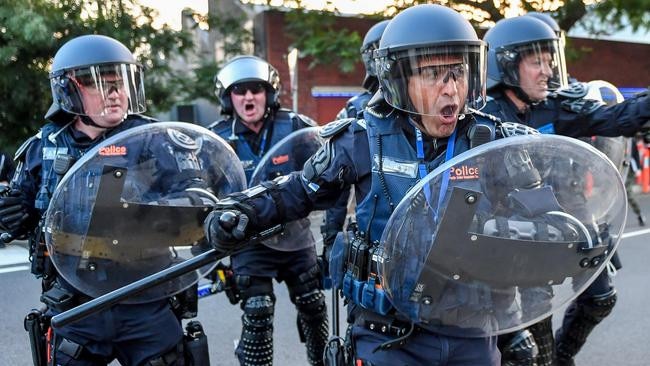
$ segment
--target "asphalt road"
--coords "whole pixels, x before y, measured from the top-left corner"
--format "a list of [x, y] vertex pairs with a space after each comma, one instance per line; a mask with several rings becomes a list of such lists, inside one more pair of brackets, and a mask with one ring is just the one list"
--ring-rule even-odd
[[[576, 365], [609, 365], [644, 366], [649, 364], [650, 352], [646, 343], [650, 320], [647, 313], [650, 296], [649, 276], [646, 264], [650, 255], [650, 230], [638, 226], [635, 215], [629, 214], [625, 237], [618, 249], [624, 266], [615, 280], [619, 295], [619, 300], [611, 315], [598, 326], [577, 358]], [[32, 365], [27, 334], [23, 329], [23, 318], [30, 309], [39, 305], [40, 283], [28, 272], [27, 251], [19, 242], [0, 250], [0, 365], [24, 366]], [[237, 366], [233, 350], [240, 333], [240, 308], [230, 304], [224, 295], [220, 294], [202, 299], [199, 305], [199, 319], [205, 327], [209, 339], [211, 364], [216, 365]], [[276, 284], [277, 299], [275, 325], [275, 365], [307, 365], [304, 347], [299, 342], [296, 327], [296, 312], [289, 300], [285, 286]], [[650, 218], [650, 196], [641, 196], [640, 203]], [[561, 316], [557, 315], [553, 318], [557, 324]], [[330, 301], [328, 293], [328, 306]]]

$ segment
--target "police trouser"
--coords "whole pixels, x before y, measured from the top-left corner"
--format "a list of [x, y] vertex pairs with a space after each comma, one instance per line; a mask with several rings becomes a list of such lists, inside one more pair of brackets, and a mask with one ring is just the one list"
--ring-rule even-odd
[[[52, 338], [53, 348], [51, 364], [58, 365], [87, 366], [104, 366], [116, 359], [123, 365], [144, 366], [142, 365], [161, 366], [166, 365], [181, 366], [185, 364], [182, 349], [182, 339], [183, 335], [180, 323], [171, 309], [168, 301], [164, 299], [156, 302], [140, 304], [121, 304], [55, 330]], [[56, 315], [58, 311], [50, 311], [48, 315]]]
[[500, 356], [497, 346], [496, 337], [484, 338], [460, 338], [441, 335], [418, 327], [399, 347], [392, 347], [384, 349], [377, 349], [381, 345], [396, 339], [395, 335], [382, 333], [381, 328], [370, 329], [361, 325], [354, 325], [351, 334], [351, 341], [354, 354], [354, 365], [391, 366], [395, 365], [462, 366], [500, 366]]

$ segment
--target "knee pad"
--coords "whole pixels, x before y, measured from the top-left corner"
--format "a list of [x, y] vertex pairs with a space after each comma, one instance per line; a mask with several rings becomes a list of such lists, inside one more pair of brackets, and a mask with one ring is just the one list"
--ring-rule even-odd
[[579, 305], [583, 307], [584, 314], [591, 319], [597, 323], [601, 321], [609, 315], [613, 309], [617, 301], [617, 294], [615, 289], [613, 289], [609, 292], [598, 296], [594, 296], [588, 299]]
[[538, 354], [538, 348], [531, 332], [525, 329], [515, 332], [512, 336], [502, 347], [501, 351], [502, 355], [502, 366], [534, 366], [536, 358]]
[[274, 309], [274, 299], [270, 293], [266, 295], [260, 295], [247, 298], [243, 304], [244, 313], [243, 318], [245, 328], [249, 327], [262, 329], [263, 328], [272, 330]]

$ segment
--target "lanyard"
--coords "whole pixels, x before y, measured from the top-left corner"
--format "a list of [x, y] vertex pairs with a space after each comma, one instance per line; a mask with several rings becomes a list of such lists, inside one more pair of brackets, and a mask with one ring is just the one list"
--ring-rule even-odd
[[[424, 158], [424, 145], [421, 131], [415, 127], [417, 157], [419, 161], [419, 173], [420, 179], [423, 179], [428, 173]], [[435, 211], [435, 218], [437, 222], [437, 215], [441, 204], [444, 199], [449, 182], [449, 170], [445, 170], [443, 173], [438, 200], [437, 208]], [[452, 159], [454, 153], [456, 134], [456, 130], [455, 128], [448, 140], [445, 155], [443, 163]], [[434, 206], [431, 205], [430, 188], [428, 181], [423, 187], [425, 195], [432, 208]]]

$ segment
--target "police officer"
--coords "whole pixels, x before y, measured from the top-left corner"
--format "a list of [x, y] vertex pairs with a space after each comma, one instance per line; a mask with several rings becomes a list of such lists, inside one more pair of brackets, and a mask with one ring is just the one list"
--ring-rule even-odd
[[[424, 174], [441, 164], [445, 159], [468, 149], [470, 145], [467, 131], [475, 124], [475, 118], [467, 112], [470, 107], [478, 108], [484, 100], [485, 84], [484, 58], [485, 46], [467, 20], [454, 10], [438, 5], [416, 5], [405, 10], [392, 19], [385, 29], [376, 53], [380, 91], [368, 104], [361, 119], [346, 119], [329, 125], [323, 135], [329, 139], [321, 150], [306, 163], [303, 170], [251, 189], [222, 203], [205, 221], [209, 239], [217, 248], [236, 246], [239, 239], [273, 224], [305, 216], [311, 210], [334, 206], [342, 193], [354, 184], [357, 202], [356, 215], [358, 222], [357, 238], [370, 247], [376, 244], [389, 216], [408, 188], [420, 178], [416, 170], [414, 175], [390, 174], [372, 162], [390, 160], [417, 164], [421, 161]], [[350, 321], [354, 324], [349, 335], [356, 365], [498, 365], [500, 360], [495, 339], [458, 330], [449, 332], [415, 326], [388, 304], [385, 294], [379, 285], [366, 288], [374, 299], [373, 303], [357, 303], [348, 293]], [[239, 220], [237, 225], [220, 224], [233, 212]], [[445, 153], [448, 146], [455, 146], [449, 153]]]
[[[309, 362], [313, 365], [321, 365], [323, 352], [328, 336], [328, 322], [320, 268], [318, 265], [314, 239], [309, 228], [309, 220], [303, 219], [289, 224], [280, 238], [265, 241], [263, 245], [248, 248], [231, 256], [236, 285], [241, 297], [242, 319], [242, 334], [235, 353], [242, 365], [271, 365], [273, 360], [273, 319], [275, 299], [272, 282], [273, 278], [287, 285], [291, 300], [298, 310], [298, 326], [301, 339], [306, 345]], [[263, 59], [253, 56], [237, 56], [229, 61], [216, 76], [216, 92], [225, 118], [209, 128], [231, 144], [243, 164], [248, 181], [264, 154], [279, 141], [294, 131], [316, 125], [312, 120], [293, 111], [279, 107], [280, 80], [278, 71]], [[262, 179], [272, 179], [299, 169], [285, 164], [281, 169]], [[290, 159], [300, 159], [300, 157], [286, 157]]]
[[[53, 316], [92, 299], [77, 290], [59, 275], [50, 260], [44, 242], [43, 226], [45, 214], [56, 187], [73, 163], [94, 146], [117, 133], [152, 122], [150, 118], [137, 114], [145, 111], [143, 69], [129, 50], [117, 40], [101, 35], [86, 35], [69, 40], [59, 49], [54, 58], [50, 75], [53, 102], [45, 117], [49, 120], [35, 136], [27, 140], [16, 154], [18, 166], [13, 188], [9, 197], [0, 200], [2, 229], [11, 233], [14, 237], [29, 236], [31, 250], [32, 272], [42, 280], [43, 292], [41, 299], [48, 308], [47, 315]], [[182, 343], [183, 333], [179, 319], [172, 310], [169, 298], [135, 304], [120, 304], [85, 319], [54, 330], [54, 335], [47, 346], [48, 364], [83, 365], [106, 365], [115, 359], [124, 365], [183, 365]], [[167, 166], [168, 176], [185, 172], [192, 182], [199, 180], [200, 167], [188, 167]], [[144, 148], [174, 150], [174, 144], [167, 145], [154, 144]], [[77, 214], [83, 217], [84, 213], [70, 213], [71, 220]], [[173, 156], [167, 162], [176, 161]]]
[[337, 119], [350, 118], [356, 117], [358, 113], [363, 111], [367, 103], [379, 88], [379, 84], [373, 58], [373, 53], [377, 48], [382, 35], [389, 21], [389, 19], [378, 22], [369, 29], [364, 37], [360, 51], [364, 67], [366, 73], [362, 85], [365, 91], [351, 98], [346, 102], [346, 106], [337, 115]]
[[[555, 133], [574, 137], [598, 135], [605, 136], [631, 136], [648, 123], [650, 116], [650, 98], [647, 93], [610, 107], [604, 106], [600, 101], [585, 99], [586, 89], [583, 84], [575, 83], [567, 87], [567, 76], [564, 67], [563, 41], [553, 29], [533, 15], [501, 20], [485, 34], [484, 40], [489, 44], [488, 65], [488, 103], [482, 111], [497, 116], [503, 120], [526, 124], [545, 133]], [[573, 358], [583, 344], [594, 326], [610, 313], [616, 301], [616, 293], [607, 274], [604, 270], [599, 277], [568, 311], [562, 328], [557, 335], [557, 362], [562, 365], [573, 364]], [[550, 365], [554, 363], [555, 355], [551, 317], [527, 329], [532, 332], [539, 352], [536, 361], [539, 365]], [[515, 354], [509, 350], [517, 349], [517, 340], [522, 341], [527, 338], [516, 333], [500, 337], [504, 362], [515, 364], [532, 364], [532, 358], [519, 353], [519, 359], [506, 359], [507, 355]]]

